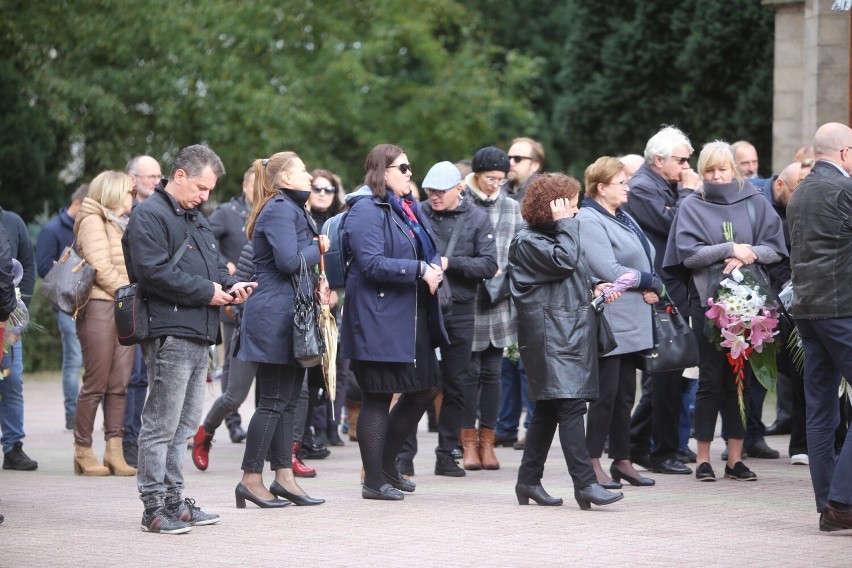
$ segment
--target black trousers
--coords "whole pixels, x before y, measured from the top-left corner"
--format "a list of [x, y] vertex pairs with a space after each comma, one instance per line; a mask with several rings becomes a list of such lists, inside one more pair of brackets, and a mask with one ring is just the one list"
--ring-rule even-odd
[[599, 398], [589, 405], [586, 439], [589, 456], [600, 459], [607, 436], [609, 437], [609, 456], [615, 460], [629, 459], [630, 413], [635, 399], [636, 383], [636, 373], [635, 358], [633, 354], [604, 357], [599, 359]]
[[467, 383], [470, 370], [474, 324], [473, 305], [453, 306], [453, 312], [445, 316], [444, 321], [450, 342], [449, 346], [441, 348], [441, 387], [443, 397], [438, 424], [438, 446], [435, 454], [448, 456], [458, 445], [465, 404], [464, 389]]
[[518, 471], [518, 482], [525, 484], [539, 484], [544, 474], [544, 466], [558, 425], [560, 442], [567, 467], [575, 488], [584, 488], [596, 482], [596, 477], [592, 467], [586, 445], [583, 421], [583, 416], [586, 412], [586, 402], [581, 399], [536, 400], [536, 408], [526, 434], [526, 442], [522, 461]]
[[[676, 458], [679, 445], [679, 427], [682, 399], [682, 370], [652, 374], [643, 373], [641, 398], [631, 418], [630, 429], [630, 458], [639, 458], [649, 455], [653, 461], [663, 461]], [[651, 442], [653, 436], [653, 449]]]

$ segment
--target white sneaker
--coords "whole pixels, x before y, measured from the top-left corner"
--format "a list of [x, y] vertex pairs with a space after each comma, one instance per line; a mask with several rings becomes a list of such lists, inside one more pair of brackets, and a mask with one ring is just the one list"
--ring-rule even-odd
[[809, 459], [808, 454], [796, 454], [790, 457], [790, 461], [791, 465], [809, 465]]

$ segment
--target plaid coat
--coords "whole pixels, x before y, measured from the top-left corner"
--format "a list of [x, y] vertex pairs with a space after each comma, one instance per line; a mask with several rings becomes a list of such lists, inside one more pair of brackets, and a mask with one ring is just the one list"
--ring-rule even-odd
[[[517, 342], [517, 314], [510, 298], [492, 307], [486, 292], [479, 285], [475, 301], [475, 323], [472, 350], [476, 352], [483, 351], [491, 345], [501, 348], [507, 347]], [[522, 220], [519, 203], [502, 192], [494, 202], [487, 202], [480, 199], [469, 188], [465, 190], [473, 205], [481, 207], [487, 211], [493, 226], [497, 253], [497, 263], [500, 270], [505, 271], [508, 264], [508, 252], [510, 243], [521, 226]]]

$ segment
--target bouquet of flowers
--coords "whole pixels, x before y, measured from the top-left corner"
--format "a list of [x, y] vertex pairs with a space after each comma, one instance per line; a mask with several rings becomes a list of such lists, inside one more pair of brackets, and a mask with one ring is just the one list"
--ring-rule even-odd
[[774, 390], [777, 379], [776, 346], [774, 339], [779, 320], [775, 302], [768, 303], [768, 285], [754, 266], [750, 265], [733, 271], [719, 283], [715, 298], [708, 298], [707, 323], [706, 334], [718, 348], [727, 350], [727, 359], [734, 372], [740, 412], [744, 426], [746, 421], [743, 393], [745, 377], [745, 365], [748, 360], [755, 376], [767, 390]]

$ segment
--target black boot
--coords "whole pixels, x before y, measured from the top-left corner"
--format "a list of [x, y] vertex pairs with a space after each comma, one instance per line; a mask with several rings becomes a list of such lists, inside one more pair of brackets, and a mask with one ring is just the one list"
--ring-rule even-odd
[[594, 504], [600, 506], [610, 504], [620, 500], [624, 497], [623, 492], [612, 492], [607, 490], [597, 483], [594, 483], [586, 487], [579, 489], [575, 489], [575, 499], [582, 510], [587, 510], [591, 508], [590, 504]]
[[515, 487], [515, 491], [519, 505], [528, 505], [530, 498], [539, 505], [546, 506], [561, 506], [564, 501], [560, 498], [555, 498], [549, 495], [544, 489], [540, 483], [536, 484], [527, 484], [517, 483]]
[[28, 471], [36, 470], [38, 466], [37, 461], [33, 460], [23, 451], [21, 442], [17, 442], [13, 446], [12, 450], [4, 454], [3, 469], [13, 470]]

